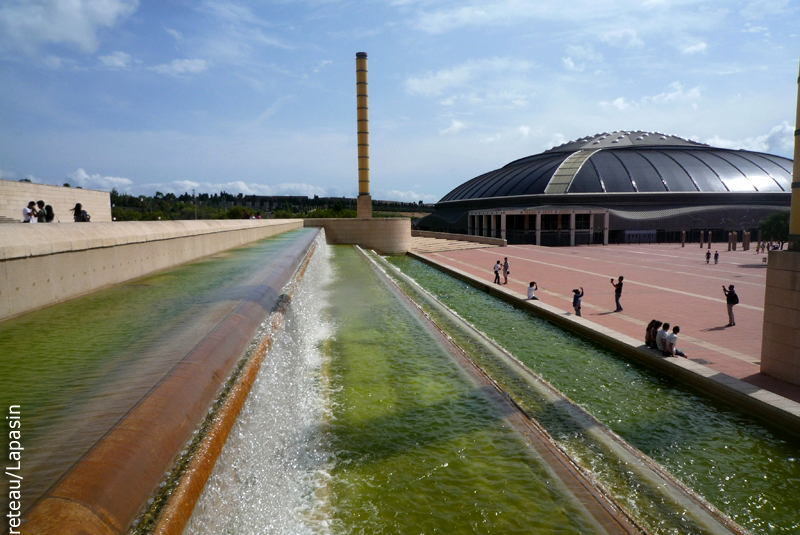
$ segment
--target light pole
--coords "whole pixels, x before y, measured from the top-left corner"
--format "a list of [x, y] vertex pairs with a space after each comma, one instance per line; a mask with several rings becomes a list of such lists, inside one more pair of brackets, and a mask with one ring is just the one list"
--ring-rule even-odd
[[197, 206], [195, 196], [195, 190], [193, 187], [193, 197], [194, 211], [194, 215], [195, 215], [194, 219], [197, 220]]

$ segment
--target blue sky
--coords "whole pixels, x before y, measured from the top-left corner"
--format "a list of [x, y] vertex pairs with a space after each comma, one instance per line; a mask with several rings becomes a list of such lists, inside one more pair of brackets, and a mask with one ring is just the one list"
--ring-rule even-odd
[[562, 1], [294, 0], [290, 1], [2, 0], [0, 4], [0, 178], [47, 183], [143, 194], [190, 191], [278, 195], [356, 196], [357, 190], [355, 52], [369, 54], [371, 193], [375, 199], [435, 202], [458, 184], [517, 159], [584, 136], [612, 130], [659, 131], [723, 147], [751, 149], [791, 157], [800, 52], [800, 2], [793, 0], [576, 0]]

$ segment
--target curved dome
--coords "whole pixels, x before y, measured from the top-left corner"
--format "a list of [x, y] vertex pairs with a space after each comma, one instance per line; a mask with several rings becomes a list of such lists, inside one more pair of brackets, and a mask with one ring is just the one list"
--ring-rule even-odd
[[454, 189], [442, 198], [439, 202], [537, 194], [671, 192], [791, 192], [792, 160], [783, 157], [743, 150], [723, 149], [660, 133], [636, 131], [621, 131], [595, 135], [566, 143], [539, 154], [520, 159], [470, 180]]

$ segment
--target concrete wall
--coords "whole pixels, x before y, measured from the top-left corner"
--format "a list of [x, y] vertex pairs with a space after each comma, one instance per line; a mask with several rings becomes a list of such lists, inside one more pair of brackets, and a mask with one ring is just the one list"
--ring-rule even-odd
[[71, 224], [0, 225], [0, 320], [78, 296], [106, 286], [118, 283], [303, 226], [302, 220], [216, 220]]
[[762, 346], [761, 372], [800, 386], [800, 252], [782, 251], [769, 251], [765, 298]]
[[0, 180], [0, 216], [21, 222], [23, 208], [31, 201], [42, 200], [53, 207], [57, 220], [63, 223], [73, 223], [73, 214], [70, 210], [77, 203], [81, 203], [86, 211], [90, 214], [92, 222], [106, 222], [111, 221], [110, 192], [36, 184], [23, 182]]
[[466, 241], [490, 245], [507, 246], [507, 239], [495, 238], [474, 235], [428, 231], [412, 230], [412, 237], [419, 237]]
[[410, 219], [400, 218], [344, 219], [332, 219], [322, 218], [318, 219], [304, 219], [304, 227], [324, 227], [328, 244], [354, 244], [369, 249], [373, 249], [382, 254], [405, 254], [410, 247], [411, 233]]

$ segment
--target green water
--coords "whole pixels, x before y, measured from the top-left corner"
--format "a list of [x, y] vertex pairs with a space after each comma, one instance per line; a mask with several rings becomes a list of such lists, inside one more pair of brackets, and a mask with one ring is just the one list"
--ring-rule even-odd
[[332, 415], [329, 441], [335, 456], [329, 499], [336, 532], [373, 534], [494, 533], [577, 534], [595, 533], [592, 527], [566, 493], [550, 480], [547, 472], [518, 435], [420, 323], [419, 319], [384, 286], [355, 248], [336, 247], [333, 256], [336, 275], [331, 291], [330, 315], [337, 327], [327, 350], [331, 359]]
[[[411, 258], [391, 257], [389, 261], [411, 276], [443, 302], [636, 447], [664, 466], [673, 474], [740, 524], [759, 534], [797, 534], [800, 527], [800, 441], [711, 398], [561, 330], [529, 314], [483, 293]], [[658, 509], [661, 505], [643, 503], [635, 483], [609, 465], [601, 452], [594, 452], [584, 443], [576, 430], [562, 427], [553, 413], [534, 398], [524, 398], [524, 385], [497, 365], [487, 362], [496, 378], [511, 392], [522, 392], [522, 404], [539, 418], [553, 435], [585, 466], [590, 467], [627, 507], [637, 515], [654, 516], [645, 508]], [[652, 519], [648, 524], [656, 531], [683, 533], [668, 523]], [[451, 332], [453, 336], [469, 350], [469, 342], [461, 333]]]
[[192, 347], [248, 294], [248, 284], [259, 271], [264, 271], [299, 234], [311, 231], [303, 229], [276, 236], [263, 241], [121, 284], [14, 318], [0, 323], [0, 406], [21, 405], [24, 454], [23, 473], [26, 479], [26, 508], [109, 428], [123, 415]]

